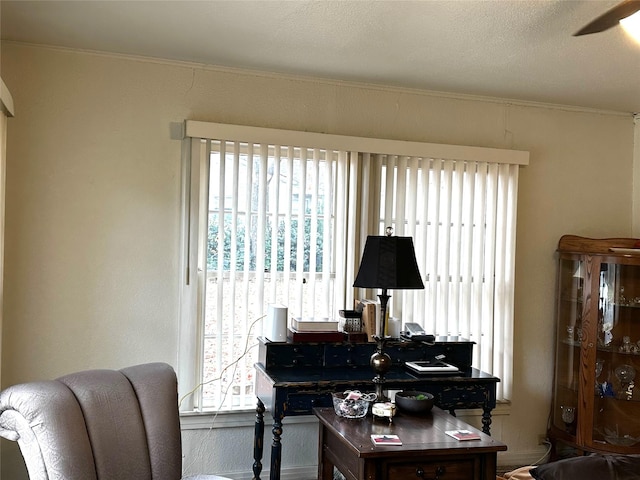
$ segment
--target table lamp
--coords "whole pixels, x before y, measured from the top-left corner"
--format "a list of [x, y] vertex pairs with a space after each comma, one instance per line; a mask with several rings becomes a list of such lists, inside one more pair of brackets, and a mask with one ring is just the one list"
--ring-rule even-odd
[[384, 376], [391, 367], [391, 357], [383, 351], [386, 338], [387, 307], [390, 296], [387, 291], [393, 289], [423, 289], [424, 285], [418, 267], [412, 238], [392, 236], [392, 227], [387, 227], [385, 236], [368, 236], [365, 245], [360, 267], [353, 286], [362, 288], [379, 289], [383, 290], [379, 293], [381, 318], [379, 330], [374, 338], [377, 345], [376, 352], [371, 356], [370, 363], [376, 375], [373, 380], [378, 401], [385, 401], [386, 397], [383, 392]]

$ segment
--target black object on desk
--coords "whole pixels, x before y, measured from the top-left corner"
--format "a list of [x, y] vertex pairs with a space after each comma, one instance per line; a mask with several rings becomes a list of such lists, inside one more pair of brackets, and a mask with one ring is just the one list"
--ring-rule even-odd
[[[256, 390], [257, 400], [253, 466], [254, 480], [260, 480], [262, 465], [265, 405], [273, 417], [273, 440], [271, 448], [270, 480], [280, 480], [282, 421], [285, 416], [310, 415], [314, 407], [332, 407], [332, 393], [348, 390], [374, 391], [373, 374], [368, 362], [377, 345], [373, 343], [274, 343], [260, 338], [259, 360], [256, 364]], [[490, 434], [491, 412], [496, 404], [496, 386], [498, 378], [471, 367], [473, 342], [456, 337], [437, 337], [433, 344], [401, 341], [389, 341], [384, 350], [389, 353], [393, 362], [392, 369], [385, 375], [385, 388], [392, 390], [406, 389], [426, 391], [434, 395], [436, 405], [454, 415], [456, 409], [483, 408], [483, 433]], [[431, 360], [444, 354], [444, 360], [458, 367], [459, 373], [452, 375], [419, 375], [404, 366], [407, 361]]]

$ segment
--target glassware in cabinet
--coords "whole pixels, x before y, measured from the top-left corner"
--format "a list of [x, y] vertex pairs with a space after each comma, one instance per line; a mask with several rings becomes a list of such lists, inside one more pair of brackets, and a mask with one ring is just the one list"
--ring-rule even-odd
[[635, 250], [637, 239], [608, 239], [598, 240], [572, 236], [561, 237], [558, 248], [559, 258], [558, 267], [554, 386], [549, 431], [549, 437], [555, 450], [560, 441], [579, 451], [594, 452], [640, 453], [640, 395], [638, 391], [636, 374], [640, 371], [640, 248]]

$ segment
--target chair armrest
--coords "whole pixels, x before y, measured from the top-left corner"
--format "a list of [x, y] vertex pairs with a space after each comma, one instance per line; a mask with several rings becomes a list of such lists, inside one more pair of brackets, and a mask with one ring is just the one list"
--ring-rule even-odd
[[76, 479], [95, 480], [96, 476], [92, 453], [81, 409], [70, 390], [58, 381], [43, 381], [11, 386], [0, 393], [0, 435], [10, 440], [17, 441], [25, 461], [31, 480]]

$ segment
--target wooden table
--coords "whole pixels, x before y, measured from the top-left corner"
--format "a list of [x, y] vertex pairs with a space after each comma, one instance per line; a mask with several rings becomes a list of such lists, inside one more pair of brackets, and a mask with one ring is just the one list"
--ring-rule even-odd
[[[369, 364], [370, 358], [376, 347], [375, 343], [350, 344], [345, 342], [339, 343], [325, 343], [269, 342], [260, 338], [259, 349], [259, 361], [256, 365], [256, 391], [257, 399], [254, 447], [253, 480], [261, 480], [264, 440], [264, 413], [267, 408], [273, 418], [270, 472], [269, 480], [280, 480], [283, 422], [286, 416], [311, 415], [314, 407], [332, 407], [332, 393], [353, 389], [371, 393], [374, 388], [373, 380], [374, 374]], [[496, 385], [500, 379], [471, 367], [473, 342], [456, 337], [438, 337], [433, 344], [428, 345], [406, 341], [389, 341], [384, 350], [391, 355], [393, 364], [386, 376], [385, 389], [426, 391], [434, 395], [436, 405], [454, 415], [457, 409], [482, 408], [483, 433], [490, 434], [491, 412], [496, 404]], [[438, 356], [444, 356], [446, 361], [459, 368], [461, 372], [451, 375], [420, 375], [410, 371], [404, 366], [406, 362], [432, 359]]]
[[[507, 450], [505, 445], [435, 406], [430, 414], [420, 416], [396, 415], [390, 424], [388, 420], [368, 416], [362, 419], [350, 419], [338, 417], [332, 408], [313, 408], [314, 414], [320, 419], [318, 480], [332, 480], [334, 465], [349, 480], [413, 480], [420, 478], [435, 480], [495, 480], [497, 452]], [[373, 446], [370, 434], [397, 434], [404, 443], [400, 446]], [[480, 440], [459, 441], [445, 434], [445, 430], [467, 429], [480, 434]]]

